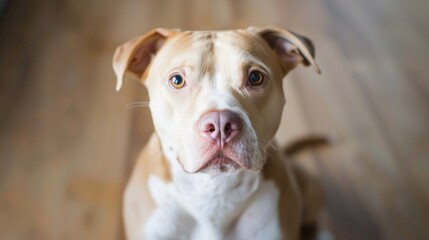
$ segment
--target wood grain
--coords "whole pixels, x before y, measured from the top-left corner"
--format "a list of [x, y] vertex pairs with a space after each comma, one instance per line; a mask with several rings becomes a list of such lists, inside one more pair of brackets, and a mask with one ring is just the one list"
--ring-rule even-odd
[[302, 66], [285, 78], [284, 87], [288, 101], [283, 114], [283, 120], [276, 138], [282, 146], [302, 136], [313, 134], [327, 134], [333, 141], [332, 146], [303, 152], [297, 160], [320, 176], [327, 194], [327, 207], [323, 218], [337, 239], [429, 239], [429, 233], [429, 116], [429, 73], [427, 65], [429, 30], [428, 4], [425, 0], [399, 1], [368, 0], [356, 1], [325, 0], [319, 1], [196, 0], [158, 1], [153, 0], [37, 1], [8, 1], [0, 21], [0, 239], [123, 239], [121, 216], [121, 195], [137, 154], [153, 130], [149, 111], [144, 108], [128, 108], [128, 103], [147, 100], [147, 91], [134, 79], [128, 76], [120, 93], [114, 91], [114, 77], [111, 67], [111, 58], [116, 45], [156, 27], [191, 29], [223, 29], [275, 25], [291, 29], [311, 38], [316, 46], [316, 58], [323, 71], [320, 76]]

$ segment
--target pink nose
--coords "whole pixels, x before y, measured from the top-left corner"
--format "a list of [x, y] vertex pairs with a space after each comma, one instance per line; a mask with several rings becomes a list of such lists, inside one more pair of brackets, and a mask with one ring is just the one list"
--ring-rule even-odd
[[241, 130], [242, 126], [240, 117], [236, 114], [228, 110], [222, 111], [212, 111], [205, 114], [199, 119], [198, 124], [198, 129], [202, 135], [209, 141], [216, 142], [219, 146], [223, 148], [224, 144], [230, 142], [236, 138], [239, 134]]

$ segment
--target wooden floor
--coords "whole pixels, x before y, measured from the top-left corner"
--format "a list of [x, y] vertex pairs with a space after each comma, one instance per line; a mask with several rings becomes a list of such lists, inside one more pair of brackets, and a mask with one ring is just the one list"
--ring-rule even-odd
[[429, 239], [429, 54], [429, 2], [422, 0], [401, 1], [369, 0], [352, 1], [334, 0], [311, 1], [307, 0], [233, 1], [185, 0], [181, 1], [103, 0], [84, 1], [14, 0], [7, 4], [0, 19], [0, 239], [123, 239], [120, 205], [123, 187], [138, 152], [152, 130], [148, 109], [129, 109], [126, 104], [147, 98], [145, 89], [131, 78], [126, 79], [124, 90], [116, 94], [111, 59], [115, 46], [156, 27], [191, 29], [222, 29], [270, 25], [276, 25], [294, 30], [313, 39], [323, 75], [319, 76], [307, 69], [300, 68], [284, 80], [288, 100], [282, 124], [277, 137], [281, 145], [308, 134], [320, 133], [330, 135], [334, 144], [328, 148], [312, 150], [301, 155], [299, 160], [320, 175], [327, 193], [327, 208], [324, 218], [328, 226], [338, 239], [354, 240], [371, 239]]

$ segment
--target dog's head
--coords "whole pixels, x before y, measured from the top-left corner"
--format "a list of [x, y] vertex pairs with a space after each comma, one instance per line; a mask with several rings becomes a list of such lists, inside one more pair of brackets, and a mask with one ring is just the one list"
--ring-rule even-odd
[[265, 150], [278, 128], [285, 99], [282, 88], [282, 79], [291, 70], [301, 63], [307, 66], [311, 66], [319, 73], [319, 69], [314, 61], [314, 49], [310, 40], [294, 33], [274, 27], [252, 28], [244, 30], [222, 31], [185, 31], [156, 29], [141, 37], [130, 41], [117, 48], [112, 62], [117, 78], [117, 91], [121, 88], [123, 78], [126, 72], [132, 72], [147, 86], [150, 100], [150, 107], [156, 131], [161, 141], [163, 149], [167, 156], [179, 162], [185, 172], [191, 173], [202, 172], [212, 173], [231, 172], [241, 169], [256, 171], [262, 168], [265, 161]]

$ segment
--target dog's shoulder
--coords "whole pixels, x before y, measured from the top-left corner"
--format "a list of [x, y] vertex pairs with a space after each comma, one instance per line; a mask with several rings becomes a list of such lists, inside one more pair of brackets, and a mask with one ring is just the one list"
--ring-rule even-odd
[[155, 201], [150, 193], [149, 179], [152, 177], [156, 177], [166, 182], [171, 182], [171, 177], [168, 167], [168, 163], [163, 154], [161, 145], [158, 136], [154, 132], [139, 155], [131, 176], [125, 189], [123, 203], [126, 231], [129, 234], [128, 239], [136, 239], [143, 234], [142, 229], [156, 205]]
[[278, 150], [276, 150], [276, 147], [271, 146], [266, 150], [267, 156], [267, 161], [262, 170], [263, 176], [266, 181], [272, 181], [279, 191], [280, 192], [278, 204], [279, 218], [281, 228], [284, 236], [287, 236], [287, 239], [298, 239], [303, 213], [303, 208], [301, 191], [292, 167], [291, 162], [286, 160]]
[[272, 180], [279, 189], [280, 193], [279, 204], [280, 223], [287, 236], [296, 236], [297, 230], [302, 234], [303, 229], [300, 229], [301, 224], [305, 224], [309, 225], [317, 223], [318, 217], [323, 204], [323, 193], [321, 185], [316, 176], [298, 161], [288, 154], [283, 151], [277, 151], [275, 146], [267, 148], [267, 162], [263, 170], [263, 175], [266, 180]]

